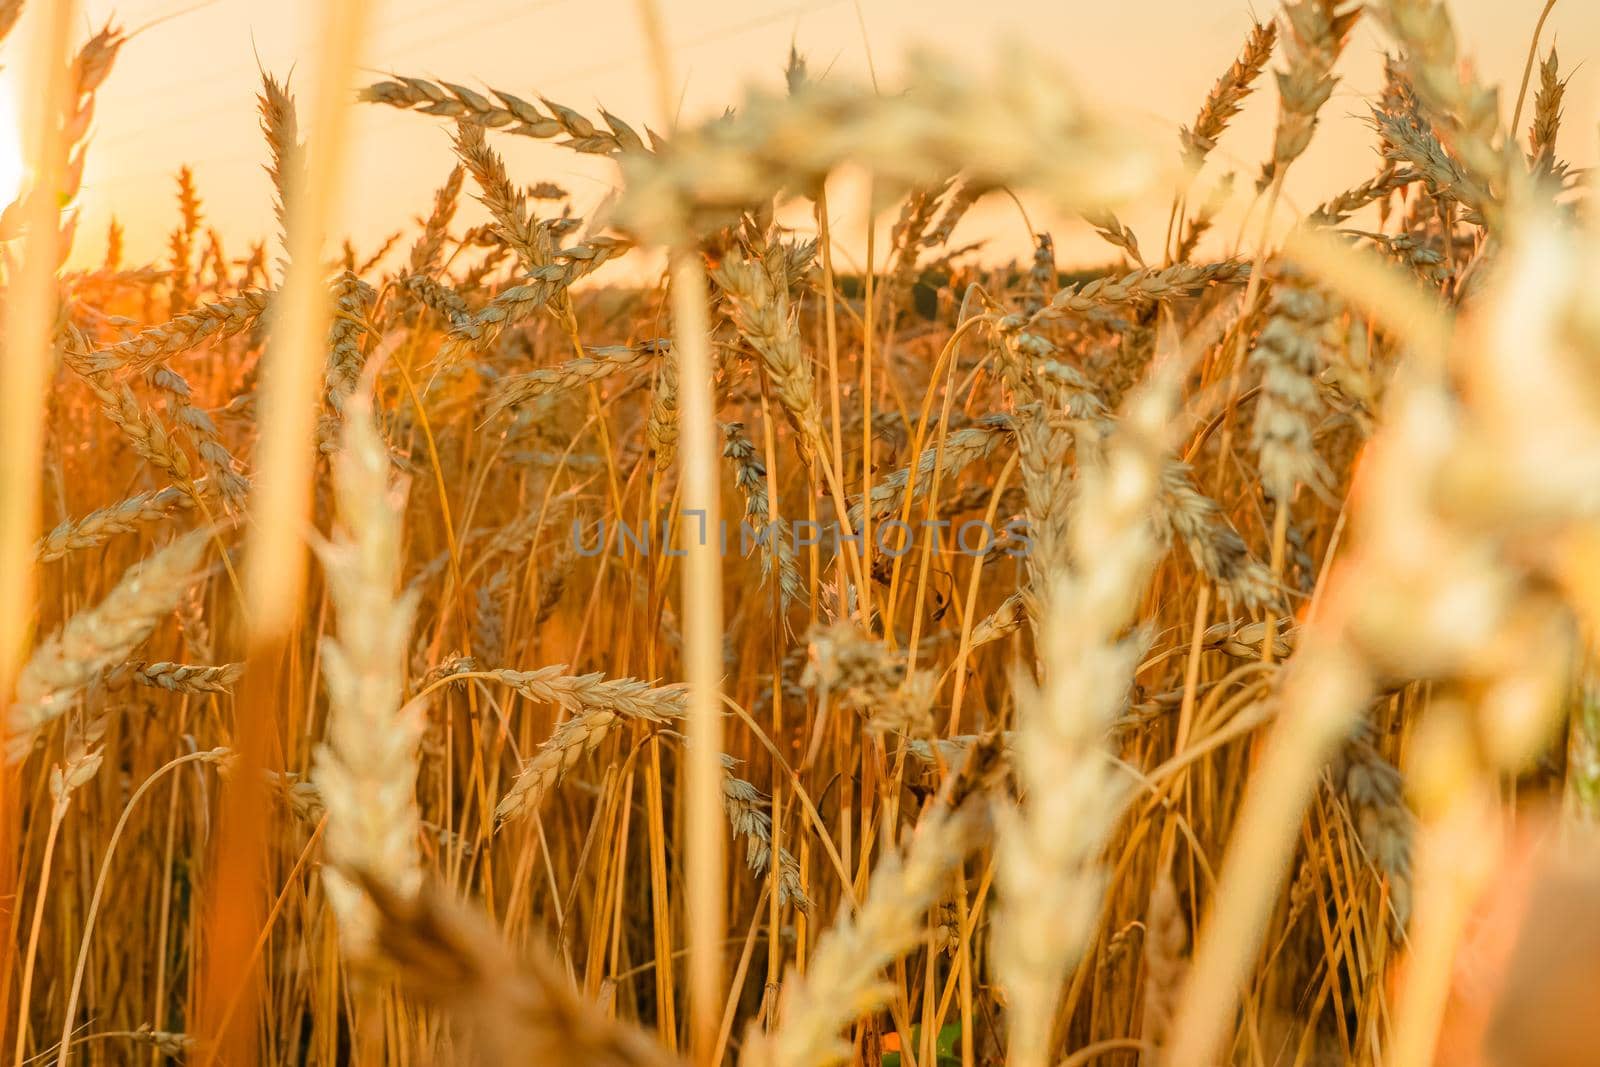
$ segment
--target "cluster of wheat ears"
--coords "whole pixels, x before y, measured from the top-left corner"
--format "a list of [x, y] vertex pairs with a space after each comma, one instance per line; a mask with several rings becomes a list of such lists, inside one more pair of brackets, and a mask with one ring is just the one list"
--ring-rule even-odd
[[[363, 5], [332, 1], [308, 93], [266, 74], [259, 105], [278, 228], [240, 257], [228, 255], [185, 168], [168, 251], [133, 266], [114, 222], [103, 266], [67, 269], [91, 115], [126, 37], [110, 24], [74, 48], [70, 4], [42, 4], [40, 33], [33, 184], [4, 215], [0, 662], [4, 715], [0, 992], [6, 1062], [748, 1064], [1427, 1064], [1451, 1042], [1463, 939], [1520, 813], [1549, 797], [1553, 826], [1600, 814], [1600, 684], [1586, 684], [1600, 585], [1600, 242], [1559, 150], [1564, 68], [1535, 41], [1515, 104], [1478, 80], [1437, 0], [1290, 0], [1249, 35], [1174, 146], [1131, 133], [1035, 55], [1006, 54], [984, 73], [947, 59], [913, 59], [902, 90], [817, 73], [791, 55], [783, 91], [753, 94], [703, 126], [581, 112], [544, 98], [398, 75], [348, 96]], [[367, 254], [329, 244], [346, 117], [358, 106], [403, 108], [454, 133], [437, 194], [416, 227]], [[1357, 20], [1372, 20], [1393, 48], [1369, 115], [1380, 169], [1302, 217], [1280, 192], [1316, 132]], [[1032, 264], [996, 268], [958, 237], [969, 207], [1018, 189], [1096, 229], [1109, 267], [1065, 276], [1043, 232]], [[513, 179], [496, 144], [520, 135], [613, 160], [617, 194], [586, 219], [557, 185]], [[829, 176], [864, 172], [886, 227], [846, 271], [829, 230]], [[1270, 159], [1235, 180], [1213, 151], [1239, 110], [1277, 100]], [[1165, 232], [1134, 233], [1114, 212], [1164, 182], [1176, 188]], [[1451, 1063], [1522, 1062], [1490, 1005], [1479, 1045], [1444, 1053]], [[664, 254], [660, 285], [605, 283], [609, 260]], [[657, 20], [642, 6], [664, 108], [672, 82]], [[1228, 202], [1251, 204], [1236, 233], [1214, 224]], [[469, 228], [455, 216], [472, 196], [489, 221]], [[2, 0], [0, 36], [22, 5]]]

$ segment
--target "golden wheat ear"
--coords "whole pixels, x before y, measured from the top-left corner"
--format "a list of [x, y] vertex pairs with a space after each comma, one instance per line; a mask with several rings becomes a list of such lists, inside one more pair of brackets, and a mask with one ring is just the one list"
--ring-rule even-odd
[[78, 612], [56, 633], [37, 648], [19, 675], [15, 700], [6, 714], [6, 763], [23, 759], [43, 729], [66, 712], [81, 693], [105, 671], [121, 664], [175, 607], [202, 573], [202, 561], [213, 530], [199, 529], [178, 538], [163, 549], [125, 572], [119, 584], [96, 605]]

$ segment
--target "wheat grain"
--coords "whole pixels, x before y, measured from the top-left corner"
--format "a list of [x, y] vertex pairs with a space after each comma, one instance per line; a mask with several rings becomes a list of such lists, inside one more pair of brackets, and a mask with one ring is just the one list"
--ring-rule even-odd
[[677, 368], [675, 360], [660, 360], [657, 366], [657, 375], [646, 426], [646, 442], [655, 459], [655, 469], [659, 475], [672, 468], [676, 456], [678, 433]]
[[1084, 284], [1065, 287], [1051, 296], [1048, 302], [1026, 320], [1029, 327], [1040, 321], [1063, 316], [1079, 315], [1108, 306], [1170, 300], [1192, 295], [1210, 284], [1238, 282], [1249, 278], [1250, 265], [1239, 261], [1228, 260], [1204, 265], [1178, 264], [1163, 268], [1144, 268], [1119, 276], [1097, 278]]
[[929, 492], [936, 473], [941, 479], [954, 477], [967, 467], [988, 457], [1015, 432], [1016, 421], [1009, 414], [994, 414], [978, 420], [974, 425], [957, 430], [947, 436], [942, 448], [937, 445], [924, 449], [916, 464], [895, 471], [874, 483], [868, 500], [853, 503], [848, 513], [850, 525], [857, 529], [868, 507], [874, 520], [899, 512], [904, 505], [908, 493], [913, 501]]
[[[1441, 134], [1476, 183], [1490, 189], [1503, 190], [1509, 177], [1508, 153], [1495, 143], [1500, 124], [1498, 93], [1477, 80], [1462, 63], [1448, 8], [1434, 0], [1385, 0], [1373, 8], [1375, 15], [1404, 46], [1402, 66], [1432, 118], [1441, 123]], [[1483, 206], [1493, 207], [1487, 198]]]
[[1388, 903], [1393, 912], [1395, 930], [1404, 931], [1410, 920], [1412, 893], [1411, 855], [1414, 819], [1403, 798], [1403, 787], [1399, 771], [1382, 756], [1369, 740], [1357, 739], [1346, 746], [1332, 769], [1333, 780], [1340, 786], [1349, 806], [1352, 819], [1368, 858], [1387, 881]]
[[535, 813], [547, 791], [557, 786], [581, 758], [599, 746], [624, 716], [607, 706], [582, 711], [559, 724], [533, 757], [520, 769], [509, 790], [496, 806], [495, 816], [497, 825]]
[[1342, 193], [1318, 206], [1308, 217], [1308, 221], [1317, 225], [1335, 225], [1343, 221], [1351, 214], [1368, 204], [1386, 199], [1392, 194], [1405, 188], [1422, 177], [1421, 172], [1410, 168], [1389, 165], [1375, 178]]
[[1045, 190], [1062, 206], [1078, 211], [1124, 195], [1154, 174], [1138, 146], [1085, 109], [1076, 90], [1036, 56], [1008, 54], [986, 80], [966, 75], [957, 65], [925, 54], [914, 58], [907, 73], [917, 91], [890, 95], [840, 79], [812, 80], [788, 95], [752, 94], [732, 117], [677, 134], [652, 156], [632, 155], [622, 158], [628, 187], [618, 206], [618, 221], [634, 231], [669, 244], [687, 227], [706, 232], [733, 220], [739, 212], [770, 198], [782, 188], [815, 189], [826, 174], [846, 162], [864, 166], [888, 182], [917, 187], [965, 170], [969, 181], [988, 188], [1014, 182]]
[[659, 686], [632, 678], [608, 679], [598, 672], [581, 675], [570, 674], [565, 666], [553, 665], [532, 671], [501, 669], [490, 672], [494, 678], [531, 700], [554, 704], [573, 714], [588, 710], [611, 710], [627, 717], [654, 722], [664, 722], [682, 715], [685, 696], [683, 688], [677, 685]]
[[1535, 97], [1535, 113], [1528, 132], [1529, 154], [1535, 174], [1545, 174], [1559, 183], [1565, 177], [1565, 165], [1559, 162], [1555, 153], [1562, 117], [1562, 112], [1567, 80], [1560, 77], [1558, 51], [1552, 46], [1546, 59], [1540, 66], [1540, 86]]
[[1187, 465], [1175, 459], [1164, 464], [1161, 477], [1161, 498], [1164, 520], [1170, 531], [1184, 541], [1197, 568], [1217, 585], [1225, 602], [1236, 603], [1248, 609], [1270, 606], [1277, 598], [1273, 578], [1267, 568], [1251, 554], [1243, 539], [1216, 502], [1195, 490]]
[[206, 412], [194, 405], [191, 390], [186, 380], [169, 366], [157, 365], [147, 372], [148, 381], [166, 395], [168, 406], [176, 423], [185, 430], [206, 473], [205, 484], [207, 490], [215, 490], [229, 508], [242, 509], [250, 484], [236, 469], [236, 461], [223, 442], [215, 423]]
[[1144, 1040], [1155, 1047], [1161, 1045], [1171, 1024], [1171, 1016], [1184, 968], [1182, 955], [1187, 939], [1187, 927], [1170, 870], [1163, 868], [1157, 875], [1147, 909], [1148, 920], [1143, 941], [1145, 972], [1142, 1029]]
[[192, 170], [186, 165], [180, 168], [178, 176], [178, 190], [181, 218], [169, 241], [172, 263], [169, 287], [169, 316], [176, 316], [191, 307], [196, 273], [193, 262], [194, 242], [199, 229], [200, 219], [199, 199], [195, 191]]
[[601, 1067], [674, 1067], [677, 1060], [636, 1029], [608, 1016], [597, 1006], [579, 998], [556, 963], [541, 954], [518, 957], [507, 947], [488, 918], [451, 900], [431, 887], [410, 897], [401, 897], [385, 882], [373, 878], [366, 887], [377, 907], [377, 937], [386, 956], [396, 965], [407, 988], [450, 1011], [470, 1027], [483, 1063], [499, 1063], [521, 1058], [540, 1063], [579, 1063]]
[[625, 253], [630, 245], [619, 239], [601, 236], [554, 252], [548, 265], [528, 272], [525, 282], [508, 288], [497, 294], [489, 305], [453, 328], [441, 353], [441, 359], [449, 362], [466, 353], [486, 349], [509, 326], [525, 319], [563, 295], [573, 283], [596, 270], [607, 261]]

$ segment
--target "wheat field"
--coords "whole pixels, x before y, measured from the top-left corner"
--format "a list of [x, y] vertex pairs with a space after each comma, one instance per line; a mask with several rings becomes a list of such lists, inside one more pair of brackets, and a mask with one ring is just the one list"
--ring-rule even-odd
[[[227, 249], [181, 159], [166, 249], [136, 256], [113, 222], [102, 264], [71, 257], [95, 106], [134, 39], [42, 0], [23, 40], [19, 0], [0, 0], [2, 54], [45, 57], [27, 88], [29, 182], [0, 219], [0, 698], [5, 702], [0, 832], [0, 1056], [10, 1063], [715, 1065], [1592, 1065], [1600, 887], [1589, 828], [1600, 816], [1600, 225], [1560, 142], [1569, 57], [1530, 26], [1524, 82], [1484, 85], [1441, 0], [1286, 0], [1255, 23], [1175, 141], [1127, 122], [1040, 51], [912, 58], [902, 85], [876, 85], [775, 55], [784, 77], [707, 122], [678, 121], [658, 10], [639, 4], [660, 110], [626, 117], [474, 81], [472, 71], [363, 77], [358, 46], [379, 13], [357, 0], [327, 0], [317, 51], [300, 71], [262, 71], [257, 116], [274, 197], [255, 242]], [[343, 241], [337, 194], [352, 108], [397, 108], [440, 129], [437, 194], [381, 248]], [[1062, 262], [1045, 231], [1030, 262], [995, 262], [961, 225], [977, 202], [1023, 195], [1104, 238], [1093, 262]], [[1377, 172], [1304, 212], [1283, 198], [1285, 179], [1335, 109], [1367, 122]], [[547, 175], [512, 172], [502, 149], [527, 137], [610, 161], [616, 192], [586, 217]], [[1356, 24], [1376, 26], [1388, 48], [1381, 94], [1330, 104]], [[1275, 115], [1270, 152], [1240, 171], [1214, 152], [1242, 108]], [[881, 230], [829, 232], [841, 174], [868, 183]], [[1117, 211], [1170, 195], [1166, 229], [1134, 233]]]

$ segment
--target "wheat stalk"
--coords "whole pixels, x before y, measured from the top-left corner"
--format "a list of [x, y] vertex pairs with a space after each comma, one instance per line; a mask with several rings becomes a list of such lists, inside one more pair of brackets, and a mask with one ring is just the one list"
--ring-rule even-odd
[[942, 448], [936, 445], [925, 449], [913, 465], [894, 471], [880, 480], [875, 480], [868, 498], [853, 504], [847, 514], [852, 528], [858, 528], [868, 508], [874, 520], [897, 513], [903, 508], [908, 492], [913, 500], [928, 493], [936, 473], [941, 480], [955, 476], [972, 464], [985, 459], [1014, 434], [1016, 422], [1009, 414], [994, 414], [980, 419], [973, 425], [956, 430], [946, 436]]
[[573, 390], [617, 374], [647, 366], [651, 361], [670, 352], [670, 343], [664, 339], [628, 345], [590, 347], [586, 349], [587, 355], [550, 368], [509, 375], [496, 382], [488, 398], [486, 415], [491, 418], [508, 409], [547, 394]]
[[1535, 113], [1528, 132], [1529, 154], [1535, 171], [1559, 178], [1564, 172], [1563, 166], [1557, 162], [1555, 150], [1561, 124], [1563, 104], [1567, 80], [1560, 77], [1558, 51], [1552, 46], [1546, 59], [1540, 66], [1540, 85], [1535, 97]]
[[495, 101], [461, 85], [396, 75], [394, 80], [377, 82], [360, 91], [361, 100], [448, 118], [537, 139], [567, 138], [559, 143], [575, 151], [605, 155], [649, 153], [650, 149], [629, 124], [601, 108], [606, 129], [599, 128], [579, 113], [545, 98], [540, 98], [549, 114], [541, 113], [536, 106], [509, 93], [490, 89]]
[[17, 678], [15, 700], [6, 712], [7, 758], [11, 763], [28, 754], [41, 730], [65, 713], [76, 698], [106, 670], [121, 663], [174, 610], [190, 585], [200, 577], [202, 557], [213, 532], [199, 529], [182, 536], [124, 573], [117, 585], [98, 604], [75, 613], [59, 631], [36, 648]]
[[812, 80], [784, 95], [753, 93], [732, 116], [677, 134], [653, 155], [623, 156], [627, 190], [617, 206], [618, 221], [633, 231], [668, 244], [678, 239], [685, 228], [703, 233], [730, 222], [785, 188], [816, 189], [825, 175], [844, 163], [862, 166], [889, 182], [911, 187], [937, 182], [959, 170], [983, 188], [1016, 183], [1047, 191], [1062, 207], [1078, 211], [1126, 195], [1153, 175], [1153, 166], [1135, 143], [1085, 108], [1076, 89], [1037, 57], [1021, 52], [1006, 55], [988, 78], [973, 78], [951, 62], [929, 55], [914, 56], [907, 74], [915, 92], [885, 93], [841, 79]]
[[268, 144], [271, 161], [267, 169], [274, 188], [274, 208], [279, 230], [279, 236], [284, 248], [288, 247], [287, 205], [290, 201], [290, 191], [303, 181], [304, 164], [304, 148], [299, 139], [296, 105], [286, 86], [280, 83], [271, 75], [263, 71], [263, 86], [258, 102], [262, 129]]
[[1059, 290], [1025, 321], [1029, 328], [1042, 321], [1058, 317], [1084, 314], [1105, 307], [1143, 302], [1158, 302], [1192, 295], [1211, 284], [1245, 281], [1250, 276], [1250, 265], [1241, 261], [1226, 260], [1204, 265], [1180, 264], [1162, 268], [1144, 268], [1119, 276], [1098, 278], [1081, 285], [1072, 285]]
[[242, 508], [249, 489], [248, 480], [236, 471], [236, 461], [223, 442], [217, 427], [209, 415], [194, 404], [190, 388], [186, 380], [168, 366], [158, 365], [146, 373], [149, 381], [166, 395], [175, 420], [187, 433], [206, 472], [204, 483], [208, 491], [214, 489], [229, 507], [236, 510]]
[[581, 758], [596, 749], [623, 717], [618, 711], [603, 707], [583, 711], [560, 723], [531, 759], [520, 769], [509, 790], [496, 806], [495, 817], [497, 825], [523, 818], [536, 812], [546, 794], [560, 783]]
[[243, 664], [237, 663], [217, 665], [192, 665], [169, 662], [140, 662], [121, 665], [106, 676], [106, 683], [113, 686], [131, 682], [149, 687], [184, 693], [211, 693], [230, 694], [233, 686], [243, 674]]
[[499, 235], [517, 255], [524, 269], [531, 273], [552, 264], [555, 245], [550, 223], [540, 221], [529, 212], [526, 195], [512, 184], [500, 156], [488, 145], [483, 126], [472, 122], [458, 122], [454, 144], [458, 156], [473, 176], [481, 191], [481, 201], [489, 211]]
[[1215, 83], [1192, 126], [1180, 129], [1180, 140], [1185, 164], [1192, 171], [1198, 171], [1233, 117], [1237, 115], [1253, 88], [1253, 84], [1267, 64], [1277, 39], [1277, 23], [1270, 21], [1255, 24], [1240, 55]]
[[140, 371], [194, 349], [211, 339], [224, 339], [254, 326], [267, 309], [270, 293], [259, 289], [248, 289], [239, 293], [191, 310], [164, 323], [146, 329], [125, 341], [87, 353], [81, 365], [90, 373], [114, 372], [125, 370]]
[[843, 911], [820, 941], [803, 976], [790, 976], [778, 1006], [778, 1025], [771, 1034], [747, 1033], [743, 1062], [756, 1067], [825, 1067], [850, 1060], [852, 1047], [839, 1037], [840, 1030], [879, 1007], [890, 994], [880, 970], [917, 945], [924, 933], [923, 917], [941, 896], [950, 877], [976, 843], [981, 817], [975, 809], [965, 809], [952, 813], [933, 811], [925, 816], [901, 851], [889, 851], [873, 871], [870, 891], [854, 915]]
[[569, 1063], [608, 1067], [675, 1067], [677, 1060], [636, 1028], [610, 1017], [600, 1007], [580, 997], [571, 987], [563, 970], [542, 952], [514, 955], [488, 918], [429, 887], [407, 898], [380, 879], [369, 879], [365, 887], [376, 907], [378, 942], [410, 990], [445, 1008], [468, 1026], [484, 1063], [502, 1063], [520, 1059], [541, 1063]]
[[416, 900], [423, 876], [418, 842], [421, 828], [415, 788], [422, 725], [417, 710], [402, 705], [406, 656], [416, 604], [415, 594], [399, 594], [402, 551], [403, 494], [389, 486], [390, 454], [379, 436], [366, 398], [357, 394], [346, 399], [343, 445], [333, 463], [333, 483], [340, 527], [333, 541], [320, 549], [337, 623], [337, 635], [322, 644], [323, 674], [331, 706], [326, 739], [317, 752], [314, 780], [327, 810], [325, 885], [346, 952], [359, 962], [375, 955], [379, 921], [365, 887], [379, 883], [398, 901]]
[[1262, 393], [1257, 402], [1252, 439], [1260, 463], [1263, 486], [1269, 498], [1286, 507], [1297, 485], [1323, 486], [1327, 478], [1313, 445], [1312, 428], [1323, 407], [1316, 379], [1326, 361], [1325, 350], [1336, 335], [1333, 310], [1328, 297], [1293, 272], [1285, 272], [1272, 292], [1270, 316], [1249, 359], [1262, 369]]
[[1331, 95], [1337, 80], [1332, 71], [1362, 10], [1362, 6], [1345, 6], [1347, 0], [1287, 0], [1283, 10], [1285, 67], [1278, 72], [1279, 111], [1272, 156], [1264, 166], [1257, 187], [1265, 190], [1307, 149], [1316, 130], [1318, 113]]
[[1163, 436], [1175, 399], [1179, 358], [1169, 357], [1148, 386], [1132, 395], [1107, 444], [1081, 432], [1077, 445], [1079, 476], [1066, 520], [1061, 476], [1052, 469], [1061, 434], [1040, 420], [1022, 437], [1024, 486], [1028, 488], [1030, 515], [1050, 528], [1031, 532], [1036, 544], [1030, 556], [1030, 606], [1035, 624], [1041, 679], [1037, 684], [1019, 672], [1014, 682], [1020, 708], [1014, 746], [1021, 804], [1000, 814], [997, 883], [1003, 896], [996, 922], [993, 963], [1009, 997], [1010, 1061], [1022, 1067], [1050, 1064], [1052, 1030], [1061, 983], [1086, 942], [1100, 901], [1099, 854], [1120, 810], [1119, 785], [1101, 750], [1104, 732], [1125, 707], [1130, 680], [1144, 648], [1140, 635], [1125, 636], [1145, 580], [1157, 559], [1153, 514], [1159, 499]]
[[449, 362], [468, 352], [481, 351], [489, 347], [507, 327], [525, 319], [564, 295], [573, 283], [598, 269], [604, 263], [625, 253], [630, 246], [620, 239], [601, 236], [551, 253], [551, 263], [528, 272], [523, 283], [509, 287], [496, 295], [489, 305], [454, 327], [441, 353], [441, 359]]
[[1193, 257], [1203, 236], [1211, 230], [1215, 223], [1216, 217], [1232, 196], [1235, 175], [1230, 173], [1220, 180], [1193, 215], [1184, 221], [1172, 258], [1178, 262], [1188, 261]]
[[728, 299], [730, 316], [736, 328], [761, 358], [771, 378], [777, 399], [797, 433], [803, 457], [815, 457], [822, 445], [822, 419], [810, 364], [803, 351], [789, 299], [788, 271], [777, 255], [780, 246], [773, 244], [759, 260], [738, 256], [729, 257], [713, 273], [713, 279]]
[[[757, 875], [765, 874], [772, 866], [773, 854], [771, 835], [770, 799], [752, 784], [733, 775], [734, 759], [723, 753], [723, 805], [735, 836], [746, 838], [746, 864]], [[800, 912], [810, 914], [814, 904], [804, 891], [798, 862], [787, 849], [779, 848], [777, 855], [776, 891], [780, 905], [794, 904]]]
[[656, 383], [651, 396], [651, 404], [646, 427], [646, 441], [655, 458], [655, 468], [659, 475], [672, 468], [676, 455], [678, 436], [678, 413], [677, 366], [675, 360], [663, 360], [658, 363]]
[[193, 507], [194, 499], [186, 490], [171, 486], [140, 493], [76, 519], [64, 520], [36, 542], [34, 549], [35, 558], [42, 563], [61, 559], [71, 552], [97, 547], [104, 544], [117, 534], [135, 531], [144, 524], [163, 520], [177, 511]]
[[1342, 193], [1318, 206], [1308, 217], [1308, 221], [1317, 225], [1335, 225], [1343, 221], [1351, 214], [1368, 204], [1385, 199], [1395, 192], [1403, 190], [1422, 176], [1420, 172], [1409, 167], [1391, 166], [1386, 167], [1377, 177]]
[[421, 232], [408, 255], [408, 274], [430, 276], [438, 269], [441, 254], [451, 221], [454, 217], [465, 172], [462, 166], [456, 165], [451, 170], [444, 183], [436, 192], [432, 209], [422, 224]]
[[561, 723], [522, 769], [496, 808], [496, 819], [500, 824], [535, 812], [545, 793], [559, 782], [583, 755], [594, 750], [620, 721], [627, 719], [663, 724], [683, 717], [687, 698], [682, 686], [659, 687], [632, 678], [606, 679], [602, 674], [571, 675], [564, 666], [555, 665], [534, 671], [494, 670], [483, 675], [504, 683], [528, 699], [557, 705], [572, 716]]
[[1187, 939], [1188, 930], [1170, 868], [1163, 866], [1158, 873], [1149, 898], [1144, 946], [1145, 975], [1142, 1026], [1143, 1039], [1153, 1046], [1160, 1047], [1170, 1027], [1178, 989], [1185, 969], [1183, 954]]
[[685, 697], [683, 688], [677, 685], [659, 686], [633, 678], [608, 679], [598, 672], [580, 675], [571, 674], [564, 665], [554, 665], [531, 671], [501, 669], [487, 672], [492, 678], [505, 684], [530, 700], [553, 704], [573, 714], [589, 710], [613, 710], [624, 716], [652, 722], [663, 722], [682, 716]]
[[1448, 8], [1435, 0], [1386, 0], [1373, 6], [1374, 14], [1404, 47], [1402, 67], [1456, 157], [1476, 183], [1493, 190], [1504, 190], [1510, 176], [1508, 145], [1497, 144], [1500, 125], [1498, 92], [1478, 81], [1462, 62]]
[[770, 583], [776, 575], [780, 610], [786, 610], [789, 605], [804, 599], [804, 588], [797, 564], [789, 523], [781, 517], [775, 517], [768, 496], [766, 468], [756, 453], [755, 445], [743, 433], [743, 424], [735, 422], [723, 426], [724, 440], [723, 455], [735, 464], [736, 484], [746, 501], [745, 514], [746, 523], [756, 534], [762, 558], [763, 579]]
[[1269, 570], [1252, 555], [1243, 539], [1216, 501], [1200, 493], [1194, 486], [1188, 465], [1174, 458], [1163, 465], [1160, 496], [1166, 526], [1185, 543], [1197, 568], [1218, 586], [1224, 601], [1238, 604], [1248, 609], [1270, 606], [1277, 598], [1274, 581]]

